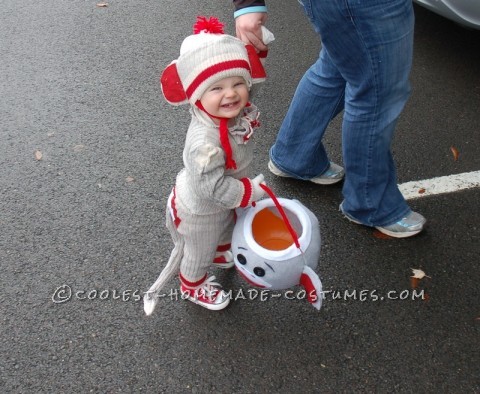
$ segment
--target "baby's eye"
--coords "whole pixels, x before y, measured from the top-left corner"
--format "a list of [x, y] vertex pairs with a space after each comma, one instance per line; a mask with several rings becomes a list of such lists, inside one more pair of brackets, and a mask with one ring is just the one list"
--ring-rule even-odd
[[245, 84], [244, 82], [238, 82], [233, 86], [238, 87], [236, 86], [241, 86]]
[[217, 91], [221, 90], [221, 87], [217, 86], [212, 87], [210, 90], [213, 91]]

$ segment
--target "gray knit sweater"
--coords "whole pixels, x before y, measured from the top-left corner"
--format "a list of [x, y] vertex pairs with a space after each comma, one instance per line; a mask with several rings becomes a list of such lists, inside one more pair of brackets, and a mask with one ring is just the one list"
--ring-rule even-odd
[[223, 210], [239, 208], [250, 192], [245, 189], [245, 184], [240, 179], [250, 177], [250, 166], [253, 156], [253, 145], [250, 139], [254, 128], [258, 126], [258, 110], [253, 104], [244, 109], [243, 114], [237, 117], [235, 126], [229, 127], [229, 137], [233, 158], [236, 163], [237, 169], [225, 169], [225, 154], [220, 141], [219, 126], [214, 123], [211, 118], [198, 108], [192, 107], [190, 111], [192, 118], [187, 134], [183, 155], [184, 168], [179, 172], [176, 181], [176, 196], [184, 207], [192, 214], [201, 215], [215, 214]]

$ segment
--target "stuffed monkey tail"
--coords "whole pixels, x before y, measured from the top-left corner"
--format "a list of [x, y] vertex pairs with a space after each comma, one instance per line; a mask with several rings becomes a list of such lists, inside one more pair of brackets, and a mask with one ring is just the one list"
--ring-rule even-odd
[[172, 219], [167, 209], [167, 227], [170, 231], [174, 242], [174, 249], [173, 249], [166, 265], [155, 282], [145, 294], [143, 298], [144, 302], [144, 310], [147, 316], [152, 314], [158, 301], [158, 293], [161, 288], [178, 274], [180, 268], [180, 264], [183, 256], [185, 241], [183, 237], [178, 233]]

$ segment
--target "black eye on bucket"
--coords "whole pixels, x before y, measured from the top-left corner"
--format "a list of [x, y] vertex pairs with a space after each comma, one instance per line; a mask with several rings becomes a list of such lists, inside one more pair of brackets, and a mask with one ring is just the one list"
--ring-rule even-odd
[[265, 270], [263, 268], [259, 267], [255, 267], [253, 270], [254, 274], [259, 277], [263, 277], [265, 274]]
[[245, 265], [247, 262], [247, 260], [244, 255], [240, 254], [238, 254], [237, 257], [238, 262], [243, 265]]

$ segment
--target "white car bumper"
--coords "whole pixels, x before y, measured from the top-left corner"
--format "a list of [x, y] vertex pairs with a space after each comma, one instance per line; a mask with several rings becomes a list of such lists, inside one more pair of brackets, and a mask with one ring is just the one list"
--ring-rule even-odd
[[464, 26], [476, 29], [480, 29], [480, 0], [414, 0], [414, 2], [440, 15]]

